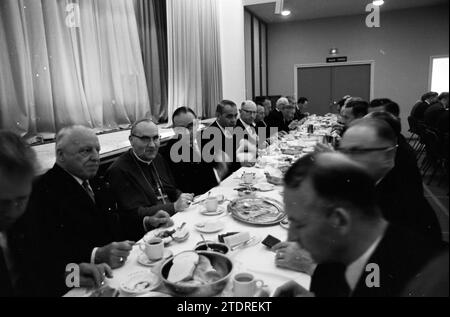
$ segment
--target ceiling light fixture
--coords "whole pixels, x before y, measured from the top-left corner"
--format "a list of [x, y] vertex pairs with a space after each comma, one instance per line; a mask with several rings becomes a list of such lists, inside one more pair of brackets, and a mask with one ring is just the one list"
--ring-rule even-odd
[[373, 3], [374, 6], [380, 6], [384, 4], [384, 0], [374, 0]]
[[281, 12], [282, 17], [283, 16], [287, 16], [291, 15], [291, 11], [287, 10], [285, 10]]

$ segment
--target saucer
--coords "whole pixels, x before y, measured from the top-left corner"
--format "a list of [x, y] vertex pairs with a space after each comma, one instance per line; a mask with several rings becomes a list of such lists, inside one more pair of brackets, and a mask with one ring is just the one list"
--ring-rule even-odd
[[205, 206], [201, 206], [200, 208], [200, 212], [202, 215], [209, 216], [215, 216], [223, 214], [226, 210], [225, 207], [221, 206], [218, 206], [217, 210], [213, 212], [209, 212], [207, 211]]
[[269, 192], [274, 190], [275, 188], [275, 186], [271, 184], [267, 183], [261, 183], [253, 186], [256, 189], [261, 192]]
[[148, 297], [161, 297], [159, 298], [166, 297], [172, 297], [171, 295], [159, 292], [150, 292], [142, 295], [136, 296], [139, 297], [143, 297], [141, 298]]
[[201, 222], [196, 224], [195, 227], [199, 232], [206, 233], [215, 233], [220, 231], [224, 229], [225, 226], [223, 222], [219, 221], [213, 221], [215, 222], [210, 221], [212, 222]]
[[120, 285], [120, 289], [125, 293], [131, 295], [140, 295], [152, 291], [158, 287], [161, 282], [160, 278], [155, 274], [148, 270], [139, 271], [128, 275], [127, 280]]
[[148, 267], [152, 267], [159, 264], [166, 259], [170, 258], [173, 254], [171, 250], [165, 249], [163, 258], [158, 260], [152, 260], [148, 259], [147, 255], [143, 252], [138, 256], [138, 263], [144, 266]]

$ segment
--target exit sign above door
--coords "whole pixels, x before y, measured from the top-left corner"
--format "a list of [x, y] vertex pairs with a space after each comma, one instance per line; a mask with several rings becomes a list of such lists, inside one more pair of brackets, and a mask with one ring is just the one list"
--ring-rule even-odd
[[344, 56], [340, 57], [330, 57], [325, 60], [327, 61], [325, 62], [330, 63], [347, 62], [347, 56]]

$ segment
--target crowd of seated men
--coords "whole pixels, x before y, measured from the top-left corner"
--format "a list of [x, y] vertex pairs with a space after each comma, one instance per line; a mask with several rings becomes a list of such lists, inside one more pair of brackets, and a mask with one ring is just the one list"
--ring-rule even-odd
[[[100, 163], [100, 144], [97, 136], [92, 130], [82, 126], [68, 126], [57, 133], [55, 146], [56, 164], [43, 175], [34, 178], [36, 159], [31, 150], [17, 135], [0, 130], [0, 296], [60, 296], [70, 290], [67, 280], [68, 265], [75, 264], [79, 267], [79, 287], [97, 287], [113, 274], [112, 270], [123, 266], [136, 242], [148, 231], [173, 225], [172, 215], [187, 211], [195, 196], [207, 192], [240, 168], [254, 165], [260, 148], [302, 124], [309, 114], [305, 112], [309, 99], [282, 97], [273, 106], [266, 100], [258, 104], [250, 100], [242, 102], [238, 110], [236, 102], [224, 100], [218, 104], [215, 121], [203, 131], [198, 128], [197, 114], [187, 107], [181, 107], [173, 113], [172, 120], [176, 136], [162, 149], [157, 125], [149, 119], [138, 120], [131, 127], [129, 138], [131, 148], [113, 163], [102, 178], [96, 178]], [[290, 220], [289, 239], [274, 247], [277, 266], [311, 274], [313, 282], [309, 291], [292, 282], [281, 287], [276, 293], [280, 296], [411, 296], [442, 295], [445, 290], [440, 283], [430, 284], [429, 280], [446, 281], [448, 296], [448, 264], [445, 268], [439, 264], [448, 260], [448, 246], [442, 242], [441, 230], [436, 215], [424, 197], [422, 181], [414, 152], [402, 134], [398, 105], [386, 98], [370, 102], [350, 96], [341, 104], [339, 125], [333, 130], [341, 138], [337, 149], [318, 145], [316, 153], [298, 160], [286, 174], [284, 202]], [[382, 277], [375, 286], [367, 284], [366, 264], [377, 264]], [[431, 277], [425, 281], [415, 278], [422, 271]]]

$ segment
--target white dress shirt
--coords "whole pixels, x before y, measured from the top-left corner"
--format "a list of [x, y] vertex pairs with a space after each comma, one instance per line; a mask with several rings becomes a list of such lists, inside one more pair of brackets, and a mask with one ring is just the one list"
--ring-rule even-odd
[[232, 133], [231, 130], [230, 132], [231, 128], [226, 128], [222, 127], [218, 121], [216, 119], [216, 122], [218, 126], [224, 134], [227, 139], [229, 139], [233, 137]]
[[347, 283], [350, 288], [351, 292], [353, 292], [357, 286], [358, 282], [361, 277], [370, 258], [378, 246], [384, 236], [382, 235], [377, 238], [373, 244], [367, 249], [365, 253], [347, 267], [345, 275]]

